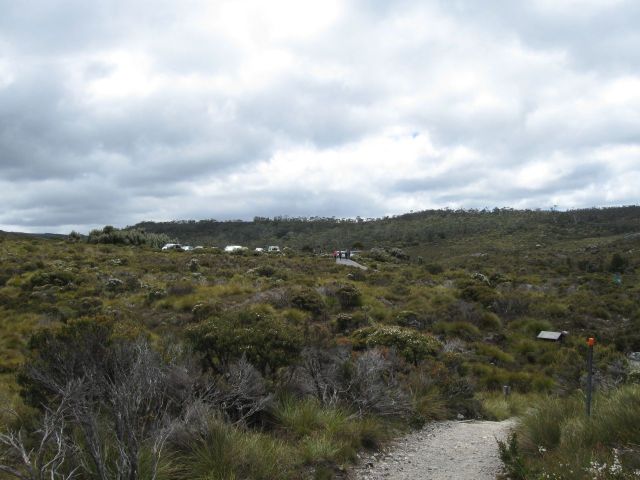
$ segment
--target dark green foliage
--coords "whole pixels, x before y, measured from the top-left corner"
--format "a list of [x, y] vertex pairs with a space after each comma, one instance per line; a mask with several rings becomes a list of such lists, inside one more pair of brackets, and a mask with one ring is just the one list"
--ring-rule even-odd
[[28, 347], [30, 354], [30, 359], [18, 374], [18, 382], [22, 388], [21, 393], [28, 404], [37, 407], [49, 404], [52, 396], [59, 394], [53, 386], [58, 385], [66, 385], [69, 381], [79, 380], [88, 375], [95, 375], [99, 372], [106, 372], [111, 342], [112, 327], [108, 324], [87, 320], [81, 320], [70, 324], [62, 326], [58, 330], [46, 329], [36, 333], [31, 337]]
[[544, 233], [554, 236], [559, 232], [565, 232], [578, 237], [597, 237], [606, 234], [620, 234], [638, 231], [639, 206], [596, 209], [570, 210], [565, 212], [503, 209], [489, 210], [432, 210], [376, 219], [340, 219], [321, 217], [304, 218], [278, 217], [271, 218], [257, 217], [251, 222], [238, 221], [194, 220], [167, 222], [144, 222], [135, 226], [149, 232], [163, 233], [193, 244], [223, 245], [228, 244], [280, 244], [300, 248], [313, 239], [313, 243], [327, 252], [336, 248], [336, 238], [342, 239], [343, 245], [352, 245], [365, 239], [368, 247], [395, 247], [409, 245], [419, 239], [429, 245], [445, 240], [451, 242], [471, 236], [486, 238], [497, 232], [503, 236], [515, 234], [526, 236]]
[[346, 334], [348, 334], [353, 331], [369, 324], [368, 318], [361, 312], [356, 312], [352, 314], [341, 313], [336, 316], [334, 323], [337, 331]]
[[628, 265], [628, 260], [618, 253], [614, 253], [612, 257], [609, 266], [609, 272], [624, 272]]
[[392, 258], [384, 249], [375, 247], [371, 248], [367, 254], [368, 257], [379, 262], [386, 262], [390, 260]]
[[222, 313], [222, 309], [219, 303], [199, 303], [194, 305], [191, 312], [195, 321], [201, 321], [211, 317], [217, 317]]
[[401, 260], [409, 260], [410, 256], [401, 249], [399, 248], [394, 248], [396, 247], [389, 249], [389, 253], [391, 256]]
[[514, 480], [528, 480], [530, 471], [529, 473], [518, 447], [517, 434], [515, 433], [511, 433], [506, 442], [498, 440], [499, 454], [501, 459], [510, 478]]
[[355, 285], [351, 284], [346, 284], [339, 286], [335, 293], [335, 294], [340, 304], [343, 309], [352, 309], [362, 305], [362, 296], [360, 291]]
[[167, 290], [168, 295], [178, 296], [182, 296], [190, 294], [194, 292], [195, 288], [191, 282], [187, 281], [180, 281], [172, 285], [171, 284]]
[[77, 243], [82, 240], [82, 236], [77, 232], [76, 231], [72, 231], [68, 234], [67, 239], [67, 241], [71, 243]]
[[494, 313], [490, 312], [484, 312], [481, 317], [479, 321], [479, 327], [484, 330], [493, 331], [499, 330], [502, 326], [502, 322], [498, 316]]
[[405, 327], [409, 327], [419, 329], [423, 329], [425, 325], [424, 322], [416, 312], [407, 310], [401, 311], [397, 314], [395, 321], [398, 325]]
[[66, 271], [55, 271], [51, 272], [39, 272], [34, 274], [29, 280], [28, 286], [31, 288], [49, 285], [58, 286], [66, 286], [73, 282], [75, 279], [74, 275], [70, 272]]
[[308, 288], [301, 288], [293, 291], [291, 295], [291, 304], [298, 309], [310, 312], [316, 315], [320, 314], [326, 309], [326, 305], [321, 295], [315, 290]]
[[440, 274], [444, 272], [444, 269], [442, 265], [434, 263], [430, 263], [424, 265], [425, 270], [430, 273], [434, 275]]
[[186, 336], [195, 351], [203, 354], [207, 366], [215, 371], [220, 372], [233, 361], [244, 356], [264, 374], [267, 370], [273, 371], [295, 362], [302, 346], [302, 339], [300, 330], [295, 326], [259, 309], [230, 313], [221, 317], [211, 319], [187, 329]]
[[266, 265], [262, 265], [258, 267], [254, 270], [257, 275], [265, 277], [272, 277], [276, 273], [276, 269], [271, 265], [267, 264]]
[[456, 322], [438, 322], [433, 326], [434, 332], [442, 333], [450, 337], [456, 337], [464, 339], [464, 340], [473, 341], [479, 338], [481, 334], [479, 329], [471, 323], [462, 321], [458, 321]]
[[145, 245], [156, 248], [159, 248], [168, 243], [171, 243], [171, 239], [168, 235], [161, 233], [153, 233], [147, 232], [143, 229], [139, 228], [129, 228], [120, 230], [112, 226], [106, 226], [101, 230], [96, 229], [90, 232], [87, 240], [89, 243], [110, 244], [135, 245]]
[[487, 285], [479, 283], [474, 284], [469, 284], [463, 287], [460, 294], [461, 298], [468, 301], [480, 302], [482, 305], [486, 307], [490, 306], [497, 300], [498, 296], [497, 292], [491, 287]]

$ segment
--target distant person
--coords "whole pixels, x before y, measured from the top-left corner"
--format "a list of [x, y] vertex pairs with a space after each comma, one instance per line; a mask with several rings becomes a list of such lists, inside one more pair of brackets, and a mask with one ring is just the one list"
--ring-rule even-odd
[[341, 261], [342, 257], [342, 251], [339, 251], [339, 258]]
[[334, 259], [337, 259], [337, 251], [335, 250], [334, 249], [333, 254]]

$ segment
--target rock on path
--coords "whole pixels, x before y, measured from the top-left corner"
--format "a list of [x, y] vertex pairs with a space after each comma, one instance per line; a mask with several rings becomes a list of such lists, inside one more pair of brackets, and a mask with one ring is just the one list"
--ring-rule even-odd
[[438, 480], [453, 479], [486, 480], [495, 479], [501, 468], [496, 439], [504, 440], [514, 424], [513, 419], [500, 422], [480, 421], [450, 421], [434, 423], [422, 430], [406, 436], [396, 442], [388, 452], [365, 457], [350, 477], [357, 480]]

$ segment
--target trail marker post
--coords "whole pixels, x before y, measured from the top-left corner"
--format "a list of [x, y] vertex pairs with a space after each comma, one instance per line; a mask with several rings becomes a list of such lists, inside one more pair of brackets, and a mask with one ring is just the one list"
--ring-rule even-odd
[[591, 415], [592, 392], [593, 376], [593, 351], [595, 343], [595, 338], [591, 337], [587, 341], [588, 348], [587, 367], [588, 368], [587, 375], [587, 381], [586, 404], [586, 409], [587, 417]]

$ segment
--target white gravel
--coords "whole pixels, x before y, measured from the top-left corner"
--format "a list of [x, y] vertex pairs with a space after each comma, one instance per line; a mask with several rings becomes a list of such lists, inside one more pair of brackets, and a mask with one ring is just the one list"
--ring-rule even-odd
[[385, 452], [363, 457], [358, 467], [354, 469], [350, 477], [357, 480], [433, 480], [456, 479], [485, 480], [495, 479], [502, 466], [498, 454], [497, 439], [504, 440], [514, 425], [513, 419], [500, 422], [480, 421], [448, 421], [431, 424], [422, 430], [408, 435], [398, 440]]

